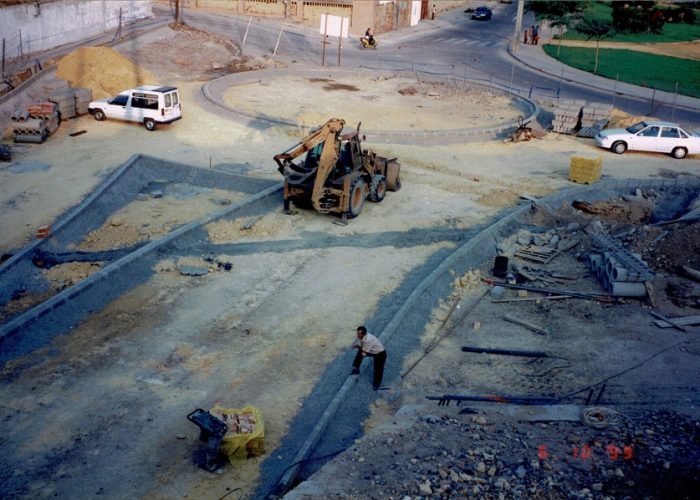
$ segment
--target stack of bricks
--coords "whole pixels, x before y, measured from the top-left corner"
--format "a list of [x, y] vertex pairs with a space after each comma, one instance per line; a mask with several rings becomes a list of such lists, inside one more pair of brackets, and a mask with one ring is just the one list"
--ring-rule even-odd
[[40, 119], [44, 121], [46, 125], [48, 135], [52, 134], [59, 128], [59, 114], [57, 105], [51, 102], [41, 102], [27, 108], [27, 111], [32, 118]]
[[583, 107], [581, 119], [581, 129], [578, 134], [579, 137], [594, 137], [600, 131], [607, 126], [613, 107], [612, 105], [593, 102]]
[[11, 117], [15, 143], [16, 142], [43, 143], [48, 134], [45, 119], [32, 117], [27, 110], [17, 110]]
[[554, 117], [552, 123], [554, 133], [574, 134], [578, 128], [581, 115], [582, 106], [586, 103], [582, 100], [564, 99], [560, 99], [557, 106], [554, 111]]

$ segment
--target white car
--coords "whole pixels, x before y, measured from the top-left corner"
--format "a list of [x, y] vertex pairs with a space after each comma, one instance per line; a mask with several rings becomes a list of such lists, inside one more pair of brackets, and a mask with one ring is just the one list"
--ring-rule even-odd
[[182, 118], [181, 107], [178, 90], [176, 87], [146, 85], [133, 89], [129, 89], [110, 99], [102, 99], [91, 102], [88, 106], [88, 110], [98, 122], [106, 118], [137, 122], [143, 124], [147, 130], [153, 131], [158, 123], [167, 124]]
[[641, 151], [670, 153], [674, 158], [680, 159], [689, 154], [700, 154], [700, 136], [696, 133], [687, 132], [678, 125], [670, 122], [652, 121], [643, 121], [624, 129], [609, 129], [603, 130], [596, 135], [595, 140], [598, 146], [608, 149], [618, 154], [624, 153], [627, 149]]

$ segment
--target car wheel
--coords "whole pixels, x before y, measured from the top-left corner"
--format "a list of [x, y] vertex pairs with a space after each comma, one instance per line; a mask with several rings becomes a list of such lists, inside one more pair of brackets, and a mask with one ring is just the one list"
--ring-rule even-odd
[[677, 159], [682, 159], [686, 157], [687, 153], [687, 149], [683, 147], [677, 147], [672, 150], [672, 156]]
[[619, 154], [623, 154], [627, 149], [627, 145], [625, 142], [621, 141], [617, 141], [612, 145], [611, 149], [614, 153]]
[[99, 121], [103, 121], [105, 119], [105, 115], [102, 109], [96, 109], [93, 114], [95, 120]]
[[144, 121], [144, 125], [146, 129], [150, 131], [154, 131], [156, 128], [156, 123], [154, 120], [150, 119], [145, 119]]

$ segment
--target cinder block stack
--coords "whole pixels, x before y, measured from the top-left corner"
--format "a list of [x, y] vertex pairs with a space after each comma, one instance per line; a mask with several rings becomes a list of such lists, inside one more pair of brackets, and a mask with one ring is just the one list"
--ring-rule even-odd
[[88, 106], [92, 99], [92, 90], [88, 88], [73, 88], [72, 90], [74, 95], [75, 103], [75, 110], [77, 115], [82, 115], [88, 113]]
[[14, 138], [15, 142], [21, 142], [42, 143], [48, 134], [46, 124], [44, 120], [40, 118], [35, 118], [31, 117], [28, 111], [18, 110], [12, 116]]
[[590, 238], [605, 250], [601, 253], [588, 255], [588, 264], [591, 270], [599, 280], [607, 292], [614, 296], [621, 297], [644, 297], [647, 293], [645, 283], [654, 279], [654, 273], [641, 258], [640, 254], [633, 254], [606, 235], [600, 234], [592, 234]]
[[75, 99], [72, 89], [62, 91], [59, 91], [49, 96], [48, 100], [57, 104], [60, 115], [62, 119], [68, 119], [76, 117], [76, 106]]
[[585, 102], [584, 100], [560, 99], [557, 106], [554, 111], [554, 117], [552, 123], [554, 133], [574, 134], [579, 126], [581, 114], [581, 110]]
[[612, 105], [593, 102], [583, 107], [581, 118], [581, 129], [578, 133], [578, 137], [593, 137], [608, 124], [613, 107]]

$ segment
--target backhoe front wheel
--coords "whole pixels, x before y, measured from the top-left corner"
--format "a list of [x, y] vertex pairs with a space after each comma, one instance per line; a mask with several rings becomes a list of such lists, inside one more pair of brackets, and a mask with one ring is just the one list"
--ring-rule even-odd
[[386, 178], [382, 175], [375, 175], [372, 179], [370, 187], [369, 197], [370, 201], [375, 202], [381, 202], [385, 198], [387, 187], [387, 183]]
[[367, 196], [366, 187], [366, 183], [362, 179], [358, 179], [350, 188], [349, 201], [348, 218], [353, 218], [359, 215], [365, 202]]

